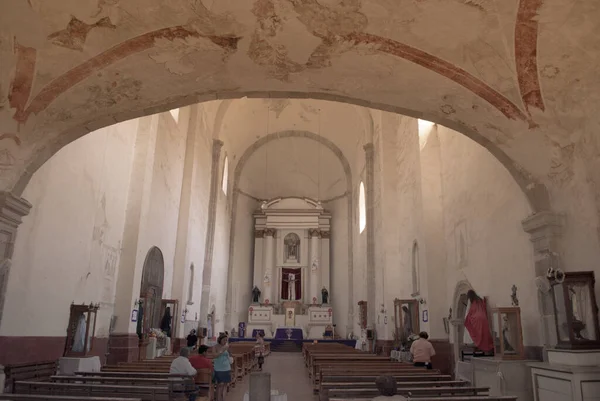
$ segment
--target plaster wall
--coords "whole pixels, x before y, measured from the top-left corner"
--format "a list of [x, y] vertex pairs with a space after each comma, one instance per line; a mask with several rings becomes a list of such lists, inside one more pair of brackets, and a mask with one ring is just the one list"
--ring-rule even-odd
[[447, 306], [451, 306], [455, 285], [462, 280], [468, 280], [479, 295], [489, 297], [490, 306], [511, 306], [511, 288], [514, 283], [517, 287], [522, 316], [524, 343], [528, 345], [542, 345], [539, 315], [537, 311], [537, 297], [534, 282], [534, 268], [533, 251], [528, 234], [523, 231], [521, 221], [532, 213], [521, 190], [502, 165], [483, 148], [452, 130], [439, 126], [437, 129], [441, 146], [441, 174], [442, 178], [445, 239], [446, 252]]
[[[420, 156], [417, 119], [385, 113], [381, 113], [380, 129], [376, 130], [374, 139], [375, 149], [375, 182], [374, 201], [375, 213], [376, 287], [376, 323], [378, 339], [391, 341], [394, 328], [394, 299], [412, 299], [411, 294], [418, 290], [421, 297], [427, 299], [426, 248], [421, 234], [422, 214]], [[414, 289], [412, 282], [412, 249], [415, 242], [419, 244], [418, 288]], [[420, 329], [429, 331], [429, 324], [423, 320], [420, 312]], [[420, 306], [421, 312], [428, 307]]]
[[71, 303], [101, 303], [97, 321], [96, 336], [107, 337], [112, 312], [128, 190], [135, 137], [139, 121], [133, 120], [99, 130], [64, 147], [35, 173], [23, 194], [34, 206], [20, 228], [8, 284], [4, 315], [0, 329], [0, 336], [33, 336], [64, 337]]

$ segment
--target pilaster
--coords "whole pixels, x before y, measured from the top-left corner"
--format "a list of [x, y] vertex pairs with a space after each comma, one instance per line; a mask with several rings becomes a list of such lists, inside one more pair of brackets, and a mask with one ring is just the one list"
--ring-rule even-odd
[[212, 274], [212, 262], [214, 246], [214, 241], [216, 217], [219, 181], [219, 170], [221, 150], [224, 144], [222, 141], [215, 139], [213, 142], [209, 202], [207, 220], [207, 230], [206, 235], [204, 260], [203, 269], [203, 288], [201, 296], [200, 315], [200, 323], [202, 327], [206, 327], [209, 306], [210, 286]]
[[370, 143], [364, 146], [366, 165], [365, 200], [366, 206], [366, 225], [367, 247], [367, 297], [368, 305], [370, 310], [368, 314], [368, 325], [374, 327], [376, 313], [375, 278], [375, 243], [374, 220], [374, 144]]
[[29, 202], [22, 198], [14, 196], [11, 192], [0, 192], [0, 282], [0, 325], [2, 321], [4, 303], [8, 282], [12, 259], [17, 233], [17, 229], [22, 222], [22, 218], [29, 214], [32, 206]]
[[[549, 268], [561, 268], [560, 261], [560, 241], [565, 219], [564, 215], [550, 211], [543, 211], [534, 214], [523, 220], [522, 224], [524, 231], [528, 233], [534, 249], [534, 259], [536, 280], [540, 282], [547, 280], [546, 275]], [[554, 327], [554, 311], [552, 300], [551, 292], [546, 290], [546, 288], [538, 286], [538, 303], [544, 344], [546, 348], [556, 345], [556, 335]]]

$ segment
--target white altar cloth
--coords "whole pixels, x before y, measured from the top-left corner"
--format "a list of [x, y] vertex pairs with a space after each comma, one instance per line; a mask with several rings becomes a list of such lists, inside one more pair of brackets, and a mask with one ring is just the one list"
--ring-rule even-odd
[[101, 365], [100, 360], [98, 356], [94, 356], [92, 357], [77, 358], [69, 357], [63, 357], [59, 359], [59, 363], [58, 374], [61, 375], [74, 376], [76, 371], [89, 372], [101, 372]]

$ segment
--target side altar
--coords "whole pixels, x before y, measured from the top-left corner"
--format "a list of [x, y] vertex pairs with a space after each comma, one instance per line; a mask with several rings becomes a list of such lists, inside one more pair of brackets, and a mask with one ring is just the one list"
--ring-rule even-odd
[[330, 304], [329, 292], [330, 284], [330, 226], [331, 214], [316, 201], [305, 198], [277, 198], [262, 204], [260, 209], [254, 213], [255, 225], [254, 249], [253, 284], [252, 298], [248, 310], [248, 329], [245, 336], [251, 337], [258, 331], [264, 331], [266, 338], [280, 337], [282, 332], [295, 333], [293, 337], [298, 337], [301, 329], [303, 339], [323, 339], [324, 333], [332, 330], [333, 320], [333, 310]]

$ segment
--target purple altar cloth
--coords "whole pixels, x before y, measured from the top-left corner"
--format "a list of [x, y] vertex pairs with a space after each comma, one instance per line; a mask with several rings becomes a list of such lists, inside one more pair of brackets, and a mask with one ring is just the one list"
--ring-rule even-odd
[[[287, 340], [288, 338], [287, 332], [288, 328], [277, 328], [276, 331], [274, 339], [284, 340]], [[303, 334], [301, 329], [295, 328], [291, 328], [293, 329], [289, 329], [292, 331], [290, 339], [295, 340], [302, 340], [303, 338]]]

